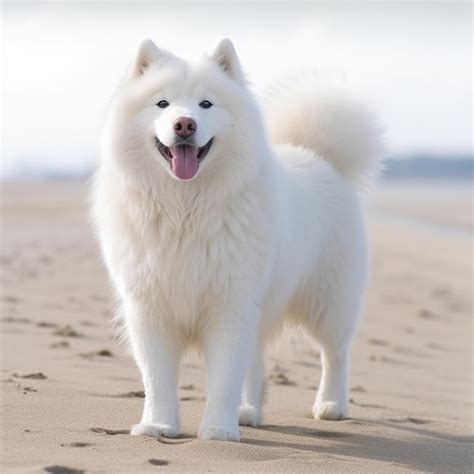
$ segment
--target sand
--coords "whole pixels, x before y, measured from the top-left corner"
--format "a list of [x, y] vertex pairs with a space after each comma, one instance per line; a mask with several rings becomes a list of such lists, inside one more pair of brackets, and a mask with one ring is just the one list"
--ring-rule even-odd
[[[129, 356], [112, 337], [111, 314], [111, 293], [88, 222], [85, 183], [61, 183], [41, 184], [6, 184], [2, 186], [1, 259], [1, 472], [138, 472], [175, 471], [198, 472], [420, 472], [463, 473], [472, 472], [473, 436], [472, 409], [472, 220], [461, 209], [472, 211], [471, 202], [457, 200], [459, 205], [435, 206], [431, 199], [417, 197], [416, 206], [410, 206], [404, 196], [380, 196], [370, 212], [369, 225], [373, 251], [373, 276], [362, 321], [352, 352], [350, 419], [336, 422], [314, 421], [309, 414], [321, 368], [317, 347], [299, 334], [288, 335], [273, 345], [266, 358], [268, 379], [263, 428], [242, 428], [240, 443], [199, 441], [195, 436], [205, 402], [205, 369], [196, 353], [186, 359], [181, 376], [182, 434], [176, 441], [127, 436], [128, 428], [140, 418], [143, 400], [138, 372]], [[463, 232], [457, 232], [461, 218]], [[422, 225], [411, 225], [417, 218]]]

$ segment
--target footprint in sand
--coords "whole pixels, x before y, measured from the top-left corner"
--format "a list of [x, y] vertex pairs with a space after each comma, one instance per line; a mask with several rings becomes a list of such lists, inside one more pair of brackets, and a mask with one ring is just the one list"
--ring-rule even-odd
[[0, 264], [3, 265], [7, 265], [12, 263], [13, 259], [13, 257], [8, 256], [4, 255], [6, 256], [0, 256]]
[[56, 465], [51, 465], [53, 466], [48, 466], [44, 468], [44, 471], [49, 473], [58, 474], [84, 474], [85, 472], [86, 471], [80, 469], [72, 468], [66, 466]]
[[10, 295], [5, 295], [4, 297], [3, 295], [3, 300], [8, 303], [15, 304], [19, 302], [19, 299], [17, 297]]
[[148, 459], [148, 463], [153, 464], [151, 465], [161, 466], [165, 466], [169, 464], [169, 461], [160, 459]]
[[373, 362], [379, 362], [391, 364], [405, 364], [402, 361], [385, 356], [382, 356], [370, 355], [369, 360]]
[[28, 278], [34, 279], [38, 278], [38, 272], [34, 270], [25, 271], [23, 275]]
[[366, 404], [357, 402], [352, 398], [350, 398], [349, 401], [350, 404], [364, 408], [384, 409], [387, 407], [381, 405], [375, 404]]
[[388, 346], [388, 342], [384, 340], [375, 338], [370, 338], [368, 341], [369, 344], [380, 346]]
[[96, 326], [96, 324], [90, 321], [84, 320], [82, 320], [78, 323], [83, 326], [92, 327]]
[[431, 422], [429, 420], [425, 420], [413, 417], [407, 417], [406, 420], [407, 421], [414, 424], [427, 424]]
[[36, 372], [38, 373], [20, 374], [16, 373], [12, 374], [13, 377], [18, 378], [29, 379], [33, 379], [40, 380], [47, 379], [47, 376], [41, 372]]
[[[117, 395], [113, 395], [114, 398], [145, 398], [145, 394], [143, 390], [138, 390], [140, 391], [132, 391], [125, 393]], [[205, 397], [199, 396], [183, 396], [179, 398], [179, 400], [184, 402], [189, 401], [201, 401], [205, 400]]]
[[50, 256], [46, 255], [42, 255], [41, 257], [40, 255], [39, 261], [43, 264], [47, 266], [49, 266], [52, 262], [52, 258]]
[[46, 328], [57, 328], [58, 326], [58, 324], [50, 322], [44, 321], [42, 321], [37, 323], [37, 327]]
[[145, 398], [145, 394], [143, 390], [140, 390], [136, 391], [131, 391], [126, 393], [115, 395], [113, 395], [113, 397], [118, 398]]
[[419, 309], [417, 315], [421, 318], [427, 320], [432, 320], [437, 318], [437, 315], [433, 312], [429, 310], [425, 309]]
[[66, 325], [66, 326], [59, 327], [53, 331], [53, 335], [65, 337], [83, 337], [83, 335], [74, 329], [70, 325]]
[[296, 384], [295, 382], [289, 379], [285, 373], [286, 371], [276, 364], [273, 369], [273, 372], [268, 378], [270, 381], [277, 385], [295, 386]]
[[123, 430], [109, 429], [97, 427], [95, 427], [90, 429], [93, 433], [102, 434], [113, 435], [111, 436], [118, 435], [126, 435], [130, 434], [130, 430], [126, 430], [122, 429]]
[[411, 423], [421, 425], [425, 424], [429, 424], [431, 421], [418, 418], [414, 417], [404, 417], [406, 418], [396, 419], [388, 419], [387, 421], [393, 422], [396, 423]]
[[18, 317], [12, 316], [9, 316], [2, 318], [1, 322], [13, 323], [26, 324], [30, 324], [31, 322], [31, 320], [27, 318]]
[[49, 346], [49, 347], [54, 349], [59, 348], [69, 348], [70, 346], [70, 345], [68, 341], [58, 341], [60, 342], [52, 343]]
[[205, 400], [205, 397], [188, 396], [184, 396], [179, 398], [180, 401], [201, 401]]
[[401, 346], [397, 346], [393, 347], [393, 352], [400, 354], [404, 356], [421, 358], [425, 358], [429, 357], [427, 354], [420, 351], [415, 350], [409, 347]]
[[94, 444], [93, 443], [85, 442], [71, 442], [73, 443], [65, 444], [61, 444], [62, 447], [78, 447], [82, 448], [83, 447], [87, 447], [94, 446]]
[[360, 385], [357, 385], [351, 388], [350, 389], [351, 392], [355, 392], [364, 393], [368, 391], [364, 388], [364, 387]]
[[302, 430], [302, 434], [322, 438], [341, 438], [346, 437], [349, 435], [348, 434], [340, 432], [335, 431], [333, 432], [329, 431], [317, 430]]
[[79, 355], [82, 357], [91, 359], [97, 356], [102, 357], [114, 357], [112, 352], [108, 349], [102, 349], [97, 351], [88, 353], [80, 353]]
[[452, 291], [449, 287], [445, 286], [438, 286], [432, 290], [431, 295], [436, 298], [443, 299], [452, 295]]

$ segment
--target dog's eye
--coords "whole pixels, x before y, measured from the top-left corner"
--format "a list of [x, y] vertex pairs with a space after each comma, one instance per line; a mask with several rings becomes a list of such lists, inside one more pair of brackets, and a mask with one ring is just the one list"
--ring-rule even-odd
[[169, 102], [165, 100], [160, 100], [156, 105], [160, 108], [165, 108], [169, 106]]
[[208, 109], [213, 105], [210, 101], [206, 100], [202, 101], [199, 105], [201, 108]]

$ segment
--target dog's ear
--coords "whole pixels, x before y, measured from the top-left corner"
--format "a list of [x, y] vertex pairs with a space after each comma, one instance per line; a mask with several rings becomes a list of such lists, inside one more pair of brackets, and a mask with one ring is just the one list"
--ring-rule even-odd
[[234, 47], [232, 43], [229, 39], [225, 38], [220, 41], [210, 58], [215, 63], [228, 75], [232, 78], [240, 82], [245, 82], [238, 58]]
[[159, 49], [154, 42], [150, 39], [146, 39], [141, 43], [132, 68], [131, 75], [134, 77], [138, 77], [145, 74], [151, 65], [157, 62], [168, 54], [167, 52]]

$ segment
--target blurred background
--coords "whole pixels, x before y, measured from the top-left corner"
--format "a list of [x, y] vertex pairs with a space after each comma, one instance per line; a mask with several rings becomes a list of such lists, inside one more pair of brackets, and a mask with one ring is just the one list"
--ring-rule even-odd
[[3, 127], [1, 176], [3, 180], [87, 176], [96, 165], [99, 136], [108, 101], [143, 38], [150, 37], [161, 46], [186, 57], [196, 57], [206, 51], [210, 52], [221, 37], [229, 37], [233, 40], [255, 92], [259, 94], [274, 81], [288, 74], [315, 70], [331, 79], [346, 82], [375, 105], [387, 130], [388, 154], [393, 160], [387, 170], [387, 177], [472, 177], [472, 8], [470, 3], [401, 2], [297, 3], [183, 3], [164, 4], [157, 2], [15, 2], [2, 4], [3, 53], [2, 64], [2, 109]]

